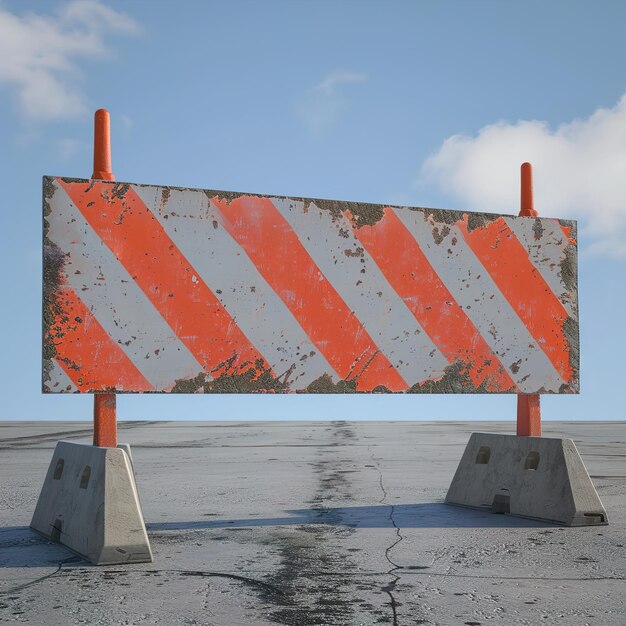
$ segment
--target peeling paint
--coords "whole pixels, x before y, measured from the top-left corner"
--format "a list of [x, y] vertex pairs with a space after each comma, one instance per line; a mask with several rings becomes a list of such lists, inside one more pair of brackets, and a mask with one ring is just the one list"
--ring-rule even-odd
[[336, 383], [333, 382], [329, 374], [325, 373], [307, 386], [305, 392], [309, 393], [328, 394], [339, 394], [356, 393], [356, 380], [341, 380]]
[[66, 255], [57, 245], [48, 239], [49, 225], [48, 218], [51, 213], [50, 201], [55, 194], [54, 177], [43, 177], [43, 204], [44, 208], [43, 233], [43, 275], [42, 298], [42, 316], [43, 326], [42, 349], [43, 362], [42, 375], [42, 387], [44, 391], [50, 379], [50, 373], [52, 366], [52, 360], [58, 352], [52, 339], [52, 330], [55, 320], [62, 315], [63, 310], [59, 300], [58, 291], [64, 280], [63, 271]]
[[437, 245], [441, 244], [450, 232], [450, 226], [444, 225], [440, 232], [438, 227], [436, 226], [432, 229], [432, 233], [434, 241]]
[[[569, 363], [572, 369], [572, 375], [573, 385], [567, 385], [568, 389], [567, 393], [578, 393], [580, 390], [579, 386], [580, 366], [579, 341], [579, 324], [571, 317], [567, 317], [563, 324], [563, 332], [567, 343], [569, 347]], [[565, 393], [565, 392], [559, 389], [559, 393]]]
[[491, 223], [501, 218], [501, 215], [496, 215], [487, 213], [473, 212], [469, 212], [464, 214], [467, 218], [467, 230], [469, 234], [474, 230], [478, 228], [482, 228], [487, 226]]
[[111, 197], [116, 198], [123, 199], [130, 187], [130, 183], [114, 183], [111, 192]]
[[355, 250], [347, 249], [344, 250], [344, 254], [349, 257], [355, 257], [362, 258], [364, 255], [364, 249], [361, 247], [356, 247], [356, 249]]
[[541, 218], [535, 218], [533, 226], [533, 230], [534, 234], [536, 240], [540, 240], [542, 238], [544, 231], [544, 229]]
[[[477, 388], [471, 380], [469, 373], [471, 369], [467, 364], [457, 361], [448, 366], [444, 371], [442, 376], [435, 380], [428, 380], [414, 385], [406, 392], [416, 394], [476, 394], [489, 393], [486, 378]], [[500, 391], [500, 393], [513, 393], [513, 388]]]
[[[211, 201], [217, 200], [221, 202], [224, 201], [228, 204], [235, 200], [242, 198], [268, 198], [266, 194], [235, 192], [220, 190], [199, 190], [204, 192], [208, 199]], [[199, 191], [184, 188], [172, 187], [168, 187], [172, 190], [181, 191]]]
[[312, 205], [323, 211], [330, 213], [334, 219], [341, 218], [344, 214], [349, 214], [356, 228], [360, 228], [367, 225], [372, 227], [384, 217], [384, 205], [368, 203], [361, 203], [320, 199], [302, 198], [289, 198], [303, 203], [303, 208], [305, 212], [309, 210]]
[[279, 393], [288, 391], [288, 371], [281, 381], [268, 368], [264, 367], [262, 361], [258, 362], [244, 371], [240, 372], [235, 368], [233, 370], [229, 369], [215, 378], [203, 372], [193, 378], [177, 380], [170, 392], [174, 393], [185, 393], [189, 394], [198, 393]]
[[50, 207], [46, 200], [50, 200], [54, 195], [55, 191], [54, 181], [54, 177], [44, 176], [43, 179], [43, 187], [44, 209], [44, 214], [48, 215], [50, 211]]
[[578, 282], [577, 259], [577, 250], [576, 246], [570, 244], [565, 249], [564, 257], [561, 262], [559, 275], [567, 291], [576, 291]]
[[410, 210], [415, 211], [422, 212], [425, 220], [437, 223], [438, 224], [446, 224], [451, 225], [463, 219], [463, 213], [461, 212], [451, 210], [443, 209], [408, 207]]
[[563, 231], [568, 232], [569, 243], [576, 245], [577, 241], [577, 224], [576, 220], [559, 219], [557, 220]]
[[171, 191], [169, 187], [163, 187], [161, 190], [161, 209], [163, 209], [169, 200], [171, 193]]
[[[443, 239], [449, 232], [449, 227], [460, 222], [465, 222], [470, 233], [477, 228], [482, 228], [502, 217], [515, 217], [504, 214], [494, 214], [481, 212], [467, 211], [462, 211], [447, 209], [442, 209], [411, 207], [401, 207], [409, 210], [423, 213], [424, 219], [440, 230], [432, 235], [439, 237], [439, 231]], [[436, 243], [441, 243], [436, 240]]]

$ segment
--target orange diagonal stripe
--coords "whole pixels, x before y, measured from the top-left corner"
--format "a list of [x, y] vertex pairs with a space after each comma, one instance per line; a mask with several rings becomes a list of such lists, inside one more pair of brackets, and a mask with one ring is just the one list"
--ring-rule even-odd
[[418, 243], [392, 209], [385, 207], [383, 218], [373, 226], [353, 227], [354, 233], [381, 270], [387, 280], [404, 302], [433, 342], [450, 363], [459, 361], [467, 365], [467, 372], [474, 386], [478, 387], [484, 382], [487, 391], [505, 391], [516, 390], [516, 385], [476, 328], [446, 287], [422, 251]]
[[572, 226], [566, 226], [562, 224], [559, 221], [559, 225], [562, 231], [565, 236], [567, 242], [572, 245], [576, 245], [577, 242], [575, 238], [571, 236]]
[[224, 373], [239, 373], [253, 367], [269, 369], [269, 365], [239, 328], [233, 319], [180, 251], [136, 193], [130, 186], [101, 183], [67, 182], [57, 180], [99, 236], [123, 265], [175, 333], [196, 358], [206, 371], [217, 377]]
[[56, 351], [55, 359], [79, 390], [84, 392], [109, 390], [126, 391], [151, 391], [155, 390], [124, 352], [110, 337], [75, 292], [67, 286], [60, 286], [56, 296], [56, 305], [61, 310], [51, 311], [55, 315], [53, 323], [48, 327], [47, 338], [55, 347]]
[[357, 390], [369, 391], [382, 384], [393, 392], [406, 390], [408, 385], [377, 346], [359, 321], [311, 258], [288, 223], [268, 198], [243, 196], [229, 202], [215, 197], [211, 200], [222, 214], [224, 227], [245, 251], [264, 278], [289, 309], [302, 328], [342, 379], [356, 379]]
[[550, 360], [566, 384], [572, 379], [572, 369], [569, 362], [570, 349], [563, 331], [563, 323], [568, 317], [566, 310], [529, 259], [528, 253], [508, 226], [502, 216], [484, 226], [469, 230], [466, 215], [464, 220], [460, 220], [457, 224], [466, 241], [535, 340]]

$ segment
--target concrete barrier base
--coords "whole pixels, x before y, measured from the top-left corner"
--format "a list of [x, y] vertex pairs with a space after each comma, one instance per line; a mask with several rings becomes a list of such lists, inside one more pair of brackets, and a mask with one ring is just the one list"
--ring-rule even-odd
[[449, 489], [445, 502], [449, 504], [508, 514], [571, 526], [601, 525], [608, 523], [607, 515], [573, 441], [565, 439], [480, 433], [472, 433]]
[[61, 441], [57, 443], [31, 523], [31, 528], [51, 540], [59, 542], [96, 565], [148, 562], [153, 561], [135, 481], [132, 463], [127, 446], [107, 448]]

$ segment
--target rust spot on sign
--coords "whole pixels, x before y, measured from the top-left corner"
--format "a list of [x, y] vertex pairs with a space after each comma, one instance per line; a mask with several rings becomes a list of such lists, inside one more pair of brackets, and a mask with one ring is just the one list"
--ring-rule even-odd
[[437, 245], [441, 244], [442, 242], [447, 236], [450, 232], [450, 226], [444, 225], [440, 232], [438, 227], [434, 226], [432, 230], [433, 239]]
[[288, 390], [288, 373], [282, 381], [274, 375], [271, 370], [263, 366], [262, 361], [258, 361], [254, 367], [250, 367], [244, 371], [227, 371], [214, 378], [204, 372], [191, 379], [177, 380], [171, 391], [175, 393], [257, 393], [280, 393]]
[[43, 343], [42, 347], [43, 357], [42, 384], [44, 388], [50, 380], [50, 371], [52, 367], [52, 361], [58, 353], [53, 338], [53, 327], [56, 319], [63, 319], [63, 308], [59, 300], [59, 290], [64, 281], [64, 274], [63, 270], [66, 258], [66, 254], [53, 242], [48, 238], [49, 228], [48, 218], [52, 212], [50, 202], [55, 194], [54, 179], [50, 177], [43, 177], [43, 204], [44, 208], [43, 233], [43, 292], [42, 305], [43, 327]]
[[131, 186], [127, 183], [114, 183], [111, 192], [111, 199], [123, 199]]
[[[489, 393], [488, 382], [486, 377], [480, 385], [476, 386], [470, 376], [470, 372], [477, 364], [469, 365], [460, 361], [456, 361], [445, 368], [441, 377], [413, 385], [408, 391], [408, 393], [446, 394]], [[508, 393], [513, 391], [513, 387], [501, 390], [502, 393]]]
[[568, 317], [564, 320], [562, 328], [565, 339], [569, 346], [569, 363], [572, 372], [571, 377], [572, 383], [563, 385], [558, 393], [579, 393], [579, 375], [580, 367], [579, 344], [579, 325], [572, 317]]
[[533, 231], [535, 239], [536, 240], [540, 240], [542, 237], [544, 232], [544, 228], [541, 219], [537, 218], [534, 220], [533, 227]]
[[307, 393], [330, 394], [339, 394], [356, 393], [356, 380], [341, 380], [336, 383], [334, 383], [330, 375], [326, 373], [317, 379], [309, 384], [305, 390]]
[[364, 255], [364, 249], [358, 246], [354, 249], [356, 250], [346, 249], [344, 250], [344, 254], [349, 257], [353, 257], [362, 258]]
[[384, 206], [379, 204], [344, 202], [339, 201], [318, 199], [312, 200], [305, 199], [304, 204], [305, 208], [314, 205], [322, 210], [329, 212], [335, 218], [341, 217], [345, 212], [349, 212], [356, 228], [360, 228], [364, 226], [373, 226], [383, 218], [384, 214]]
[[162, 210], [169, 200], [171, 193], [171, 191], [169, 187], [163, 187], [161, 193], [161, 208]]
[[475, 212], [464, 213], [467, 223], [467, 230], [469, 234], [474, 230], [480, 228], [484, 228], [493, 222], [501, 218], [503, 216], [485, 213]]

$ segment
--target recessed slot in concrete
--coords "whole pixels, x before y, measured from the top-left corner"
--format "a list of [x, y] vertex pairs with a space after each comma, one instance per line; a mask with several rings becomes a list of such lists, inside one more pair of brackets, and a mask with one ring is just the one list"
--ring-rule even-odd
[[85, 468], [82, 474], [81, 478], [80, 485], [79, 485], [81, 489], [86, 489], [89, 483], [90, 478], [91, 470], [90, 466], [85, 466]]
[[51, 541], [56, 542], [60, 542], [62, 530], [62, 519], [56, 519], [52, 527], [50, 537]]
[[536, 470], [538, 466], [540, 458], [538, 452], [531, 451], [528, 454], [525, 461], [524, 468], [526, 470]]
[[64, 460], [60, 458], [57, 462], [53, 476], [54, 481], [55, 480], [59, 480], [61, 477], [63, 472], [64, 464]]
[[510, 495], [506, 494], [496, 494], [493, 500], [492, 507], [492, 513], [506, 514], [510, 513]]
[[490, 448], [487, 446], [482, 446], [478, 451], [476, 458], [476, 464], [488, 464], [490, 457]]
[[602, 524], [606, 523], [605, 517], [603, 514], [599, 513], [585, 513], [584, 516], [588, 520], [590, 524]]

